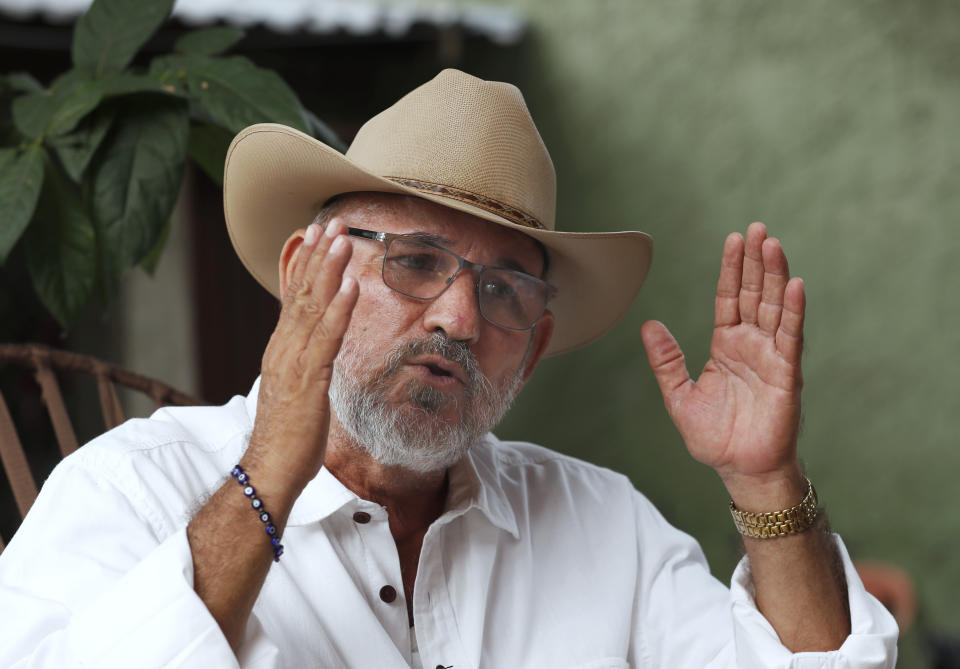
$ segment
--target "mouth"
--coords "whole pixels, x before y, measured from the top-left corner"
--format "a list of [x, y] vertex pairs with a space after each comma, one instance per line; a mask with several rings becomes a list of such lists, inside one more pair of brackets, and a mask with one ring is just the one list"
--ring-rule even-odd
[[435, 385], [442, 387], [451, 387], [455, 385], [466, 385], [462, 368], [455, 363], [441, 356], [431, 355], [419, 357], [410, 361], [409, 365], [419, 371], [420, 375]]

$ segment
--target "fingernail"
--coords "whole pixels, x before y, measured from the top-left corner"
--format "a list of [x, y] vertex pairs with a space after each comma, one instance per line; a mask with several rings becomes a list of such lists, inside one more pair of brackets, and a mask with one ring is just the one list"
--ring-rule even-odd
[[331, 252], [336, 253], [341, 252], [344, 248], [347, 242], [343, 236], [340, 236], [335, 239], [331, 245]]
[[339, 290], [342, 293], [348, 293], [352, 288], [352, 286], [355, 281], [352, 277], [344, 276], [341, 283]]
[[341, 226], [337, 220], [332, 220], [326, 227], [325, 232], [328, 237], [333, 237], [339, 234]]
[[317, 227], [314, 223], [308, 226], [306, 231], [304, 240], [305, 244], [310, 245], [314, 244], [316, 242], [318, 235]]

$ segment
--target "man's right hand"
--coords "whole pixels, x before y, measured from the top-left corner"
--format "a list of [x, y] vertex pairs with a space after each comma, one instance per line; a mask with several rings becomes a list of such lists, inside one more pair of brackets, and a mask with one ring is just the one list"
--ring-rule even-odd
[[343, 276], [353, 247], [345, 237], [346, 227], [335, 218], [323, 231], [316, 223], [308, 227], [292, 261], [294, 266], [282, 290], [282, 308], [278, 323], [263, 356], [257, 414], [250, 444], [241, 464], [252, 474], [266, 496], [272, 492], [283, 497], [280, 503], [291, 503], [323, 465], [330, 419], [328, 391], [333, 371], [333, 365], [358, 297], [358, 285], [355, 279]]
[[[298, 496], [323, 465], [330, 419], [328, 393], [334, 362], [360, 291], [355, 279], [343, 276], [353, 247], [344, 237], [345, 226], [334, 219], [324, 235], [316, 224], [307, 228], [298, 247], [282, 289], [283, 311], [264, 354], [256, 420], [249, 446], [240, 462], [282, 536], [288, 514]], [[242, 645], [246, 624], [274, 556], [262, 524], [236, 482], [229, 478], [189, 523], [187, 532], [194, 563], [194, 587], [235, 651]]]

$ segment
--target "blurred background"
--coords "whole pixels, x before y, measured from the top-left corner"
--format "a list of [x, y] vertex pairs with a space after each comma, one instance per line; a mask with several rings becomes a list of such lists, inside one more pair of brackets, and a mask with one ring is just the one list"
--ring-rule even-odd
[[[646, 319], [664, 320], [684, 347], [692, 374], [707, 361], [713, 296], [723, 238], [759, 219], [785, 244], [793, 274], [805, 277], [808, 299], [802, 458], [836, 529], [856, 559], [895, 566], [914, 582], [920, 615], [901, 640], [901, 667], [933, 667], [930, 640], [960, 637], [959, 515], [950, 502], [960, 467], [960, 392], [955, 389], [960, 338], [958, 222], [960, 211], [960, 5], [942, 0], [795, 3], [743, 0], [714, 3], [685, 0], [549, 0], [401, 2], [277, 0], [269, 3], [182, 0], [157, 40], [196, 25], [238, 25], [248, 34], [233, 50], [279, 72], [309, 108], [348, 141], [363, 121], [444, 67], [457, 67], [480, 77], [514, 82], [523, 90], [558, 172], [558, 229], [593, 231], [643, 229], [656, 240], [653, 269], [633, 310], [606, 338], [583, 350], [544, 362], [497, 433], [502, 437], [533, 441], [628, 474], [674, 524], [700, 539], [716, 576], [726, 582], [741, 552], [720, 480], [689, 457], [665, 412], [640, 344], [639, 328]], [[17, 284], [7, 264], [4, 277], [0, 332], [5, 342], [36, 339], [115, 362], [217, 403], [249, 389], [278, 309], [234, 259], [224, 230], [219, 187], [196, 168], [188, 168], [167, 246], [153, 279], [137, 270], [124, 282], [120, 299], [107, 305], [92, 303], [67, 334], [37, 308], [28, 286]], [[0, 71], [27, 70], [43, 82], [68, 67], [71, 23], [88, 2], [0, 0]]]

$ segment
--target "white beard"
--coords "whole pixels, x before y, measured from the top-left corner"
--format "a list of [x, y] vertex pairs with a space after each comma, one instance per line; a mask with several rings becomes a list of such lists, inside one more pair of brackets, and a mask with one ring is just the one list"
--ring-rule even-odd
[[[480, 370], [476, 359], [465, 343], [455, 342], [440, 332], [395, 348], [388, 355], [383, 368], [364, 374], [362, 362], [376, 358], [374, 351], [365, 351], [354, 341], [345, 341], [335, 363], [329, 394], [331, 405], [341, 425], [357, 445], [381, 464], [400, 467], [421, 473], [445, 470], [457, 462], [491, 429], [498, 423], [511, 404], [522, 381], [521, 368], [496, 389]], [[456, 396], [411, 379], [404, 387], [410, 401], [392, 406], [387, 397], [394, 376], [411, 357], [435, 352], [460, 365], [465, 374], [464, 406], [456, 406], [459, 419], [451, 424], [441, 416], [441, 410], [459, 403]]]

